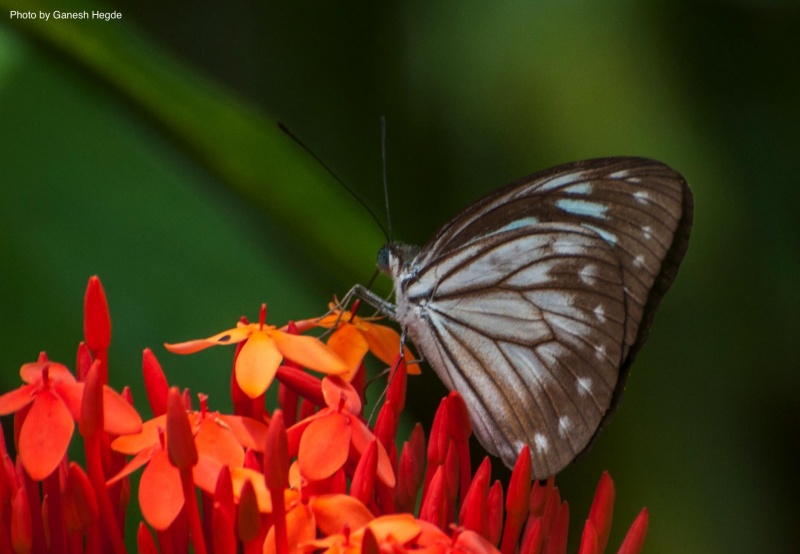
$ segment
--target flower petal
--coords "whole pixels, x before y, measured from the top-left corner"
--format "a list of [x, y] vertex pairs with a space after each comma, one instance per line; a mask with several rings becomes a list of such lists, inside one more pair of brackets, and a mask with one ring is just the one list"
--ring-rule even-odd
[[47, 368], [50, 381], [76, 382], [74, 375], [63, 365], [58, 363], [46, 361], [40, 362], [27, 363], [22, 366], [20, 370], [20, 377], [27, 383], [35, 383], [42, 381], [42, 371]]
[[362, 407], [360, 396], [353, 386], [343, 379], [337, 376], [328, 376], [323, 379], [321, 385], [323, 396], [326, 403], [329, 407], [338, 410], [340, 403], [343, 397], [345, 404], [344, 408], [349, 412], [355, 414], [360, 414]]
[[[313, 540], [316, 536], [316, 532], [313, 515], [309, 508], [305, 505], [300, 503], [286, 515], [288, 554], [295, 554], [300, 551], [299, 545]], [[269, 531], [263, 545], [263, 554], [276, 554], [277, 552], [275, 541], [275, 531], [273, 526]]]
[[342, 359], [322, 342], [314, 337], [294, 335], [278, 331], [274, 331], [270, 333], [282, 355], [289, 360], [309, 369], [328, 374], [342, 374], [348, 372], [348, 367]]
[[310, 499], [309, 506], [314, 514], [317, 526], [325, 536], [341, 532], [346, 525], [350, 529], [359, 529], [371, 521], [375, 517], [364, 504], [352, 496], [341, 494], [316, 495]]
[[470, 530], [465, 530], [459, 534], [453, 546], [453, 551], [463, 554], [499, 554], [500, 551], [478, 533]]
[[74, 420], [79, 420], [81, 416], [81, 410], [84, 386], [84, 382], [56, 382], [52, 384], [52, 390], [58, 394], [65, 403]]
[[128, 403], [124, 398], [106, 384], [103, 388], [104, 420], [104, 430], [108, 433], [114, 435], [126, 435], [137, 433], [142, 430], [142, 420], [135, 408]]
[[219, 425], [226, 426], [233, 434], [243, 447], [259, 452], [263, 451], [267, 435], [268, 429], [267, 425], [257, 420], [246, 417], [217, 414], [215, 418]]
[[249, 398], [255, 398], [261, 395], [268, 387], [272, 381], [282, 358], [281, 354], [270, 336], [260, 332], [254, 332], [243, 346], [236, 359], [235, 370], [237, 384]]
[[202, 490], [209, 494], [215, 495], [217, 482], [221, 471], [224, 466], [217, 459], [210, 457], [201, 455], [198, 458], [198, 462], [192, 468], [192, 474], [195, 485]]
[[111, 448], [117, 452], [129, 455], [133, 455], [147, 448], [155, 445], [159, 443], [159, 434], [158, 429], [166, 430], [166, 415], [162, 415], [149, 420], [144, 423], [139, 433], [119, 437], [112, 441]]
[[[410, 514], [403, 513], [382, 516], [373, 520], [367, 525], [372, 531], [379, 543], [384, 542], [390, 537], [401, 544], [405, 544], [417, 537], [421, 533], [422, 529], [419, 522]], [[363, 528], [356, 533], [354, 533], [354, 537], [363, 537]]]
[[[388, 326], [360, 321], [364, 336], [368, 342], [370, 351], [378, 358], [386, 364], [391, 366], [394, 362], [400, 350], [400, 336], [395, 330]], [[409, 363], [415, 358], [407, 346], [403, 349], [405, 358], [407, 365], [407, 374], [417, 375], [421, 373], [419, 365], [415, 363]]]
[[198, 430], [194, 437], [194, 441], [197, 451], [204, 456], [212, 458], [222, 465], [228, 465], [232, 467], [241, 467], [244, 463], [244, 449], [232, 432], [227, 428], [210, 418], [203, 418], [200, 422]]
[[26, 384], [0, 396], [0, 415], [5, 415], [13, 413], [22, 408], [34, 400], [36, 388], [36, 384]]
[[153, 455], [150, 462], [145, 469], [140, 481], [138, 498], [142, 514], [147, 522], [155, 529], [161, 531], [166, 530], [179, 514], [184, 504], [184, 499], [179, 470], [170, 464], [166, 450], [157, 450]]
[[74, 422], [63, 401], [50, 390], [45, 390], [38, 393], [22, 426], [19, 442], [19, 454], [25, 469], [33, 480], [42, 480], [56, 469], [66, 453], [74, 428]]
[[111, 486], [123, 478], [128, 476], [149, 462], [156, 448], [154, 445], [143, 450], [134, 456], [119, 472], [106, 482], [106, 486]]
[[332, 413], [327, 417], [321, 418], [314, 421], [306, 428], [300, 440], [298, 456], [298, 462], [300, 470], [303, 476], [312, 481], [324, 479], [330, 476], [343, 466], [348, 457], [352, 427], [348, 418], [339, 413]]
[[212, 346], [235, 344], [244, 340], [253, 332], [254, 326], [244, 326], [242, 327], [232, 328], [205, 339], [200, 339], [172, 344], [164, 344], [165, 348], [172, 353], [181, 354], [191, 354], [202, 350]]
[[256, 494], [256, 498], [258, 503], [259, 511], [263, 513], [272, 513], [272, 504], [269, 491], [266, 487], [265, 482], [264, 475], [258, 471], [246, 468], [231, 468], [231, 477], [234, 497], [238, 500], [245, 482], [250, 481]]
[[337, 354], [344, 362], [348, 369], [347, 375], [342, 377], [350, 381], [360, 366], [364, 357], [369, 350], [369, 346], [367, 341], [364, 336], [355, 325], [349, 324], [343, 324], [340, 328], [333, 332], [327, 342], [327, 346]]

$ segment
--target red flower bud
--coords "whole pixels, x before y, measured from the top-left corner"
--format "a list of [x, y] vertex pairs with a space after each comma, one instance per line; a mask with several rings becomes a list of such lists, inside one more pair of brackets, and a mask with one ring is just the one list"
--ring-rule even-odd
[[144, 383], [149, 403], [154, 416], [156, 417], [165, 414], [167, 410], [168, 383], [160, 364], [151, 350], [147, 347], [143, 352], [143, 360], [142, 364]]
[[539, 554], [541, 551], [544, 536], [542, 523], [544, 521], [540, 518], [536, 517], [533, 521], [529, 520], [524, 533], [520, 550], [520, 554]]
[[85, 342], [80, 342], [77, 352], [76, 361], [76, 374], [79, 381], [84, 381], [92, 362], [92, 355], [88, 347]]
[[306, 373], [299, 369], [285, 365], [282, 365], [277, 368], [276, 377], [282, 384], [302, 397], [302, 398], [311, 402], [317, 406], [325, 406], [320, 380]]
[[16, 494], [12, 503], [11, 520], [11, 540], [15, 552], [30, 552], [33, 546], [33, 530], [29, 503], [24, 489], [19, 489]]
[[425, 460], [425, 441], [424, 432], [420, 424], [416, 424], [409, 440], [404, 444], [400, 457], [396, 490], [397, 498], [397, 506], [399, 511], [413, 512], [416, 503], [416, 498], [424, 476]]
[[487, 504], [487, 533], [486, 535], [490, 542], [496, 546], [500, 543], [503, 523], [503, 490], [500, 481], [495, 481], [490, 489]]
[[489, 458], [485, 457], [482, 463], [476, 471], [468, 490], [460, 510], [459, 521], [464, 528], [471, 530], [485, 536], [487, 535], [487, 512], [486, 508], [489, 492], [489, 486], [491, 470], [491, 464]]
[[441, 528], [446, 528], [448, 522], [446, 518], [446, 512], [447, 496], [443, 466], [439, 466], [435, 472], [423, 497], [419, 515], [419, 519], [429, 522]]
[[591, 519], [586, 521], [579, 550], [579, 554], [599, 554], [603, 551], [598, 548], [598, 537]]
[[628, 532], [619, 551], [619, 554], [638, 554], [642, 549], [646, 535], [649, 519], [649, 515], [648, 511], [645, 507], [636, 518]]
[[391, 402], [394, 408], [396, 418], [398, 419], [405, 405], [407, 382], [407, 373], [405, 360], [398, 355], [392, 365], [393, 370], [390, 374], [386, 397], [386, 402]]
[[85, 437], [92, 437], [103, 430], [104, 420], [103, 385], [100, 373], [100, 360], [95, 360], [87, 373], [83, 393], [81, 405], [81, 415], [79, 423], [79, 429], [81, 434]]
[[613, 509], [615, 494], [614, 485], [607, 471], [602, 474], [589, 514], [589, 519], [596, 534], [597, 552], [604, 552], [610, 532], [613, 514]]
[[68, 533], [84, 532], [98, 521], [99, 510], [96, 498], [90, 480], [79, 465], [74, 462], [70, 462], [63, 498], [64, 516]]
[[212, 519], [212, 541], [214, 554], [236, 554], [237, 546], [237, 539], [235, 531], [235, 524], [236, 508], [234, 502], [231, 474], [229, 466], [225, 465], [219, 473], [215, 489]]
[[244, 484], [240, 493], [239, 508], [237, 522], [237, 530], [239, 538], [246, 544], [258, 538], [261, 532], [261, 516], [259, 512], [256, 494], [251, 481], [247, 480]]
[[137, 533], [137, 545], [139, 554], [158, 554], [159, 551], [151, 533], [144, 522], [140, 522]]
[[513, 554], [521, 531], [528, 514], [531, 486], [531, 461], [529, 448], [525, 446], [521, 451], [512, 473], [507, 492], [506, 505], [507, 517], [502, 539], [501, 550], [504, 554]]
[[170, 462], [173, 466], [182, 471], [189, 470], [198, 463], [198, 455], [192, 430], [183, 401], [182, 395], [177, 387], [171, 387], [168, 392], [167, 405], [167, 448]]
[[97, 356], [99, 352], [106, 351], [110, 343], [111, 329], [111, 324], [107, 301], [101, 282], [97, 276], [92, 276], [89, 281], [84, 298], [84, 334], [86, 343], [93, 353]]
[[269, 425], [264, 455], [264, 472], [267, 488], [276, 493], [287, 488], [288, 484], [289, 459], [288, 450], [288, 442], [284, 425], [283, 415], [280, 410], [275, 410]]
[[566, 552], [569, 526], [569, 509], [568, 504], [564, 501], [560, 506], [552, 526], [549, 532], [549, 536], [544, 550], [545, 554], [560, 554]]
[[359, 500], [365, 505], [369, 506], [373, 499], [377, 467], [377, 440], [372, 440], [360, 458], [357, 465], [351, 482], [350, 495]]

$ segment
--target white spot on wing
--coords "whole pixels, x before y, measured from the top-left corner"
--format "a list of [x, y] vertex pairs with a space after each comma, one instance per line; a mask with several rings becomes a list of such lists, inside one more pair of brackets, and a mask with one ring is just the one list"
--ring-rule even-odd
[[549, 442], [546, 436], [540, 433], [536, 433], [534, 436], [534, 441], [536, 448], [539, 453], [546, 453], [549, 448]]
[[539, 190], [544, 191], [553, 190], [577, 181], [581, 179], [582, 173], [578, 172], [576, 173], [565, 173], [557, 176], [547, 182], [540, 185]]
[[560, 199], [555, 202], [557, 207], [567, 212], [577, 216], [585, 216], [600, 219], [606, 219], [606, 213], [608, 210], [608, 206], [599, 203], [582, 200], [564, 199]]
[[649, 196], [647, 192], [643, 191], [637, 191], [633, 195], [637, 201], [643, 204], [649, 202]]
[[642, 231], [644, 238], [648, 240], [652, 239], [652, 228], [649, 226], [642, 226]]
[[587, 182], [584, 182], [569, 186], [563, 189], [563, 192], [570, 194], [587, 195], [591, 194], [593, 189], [592, 184]]
[[537, 224], [539, 222], [538, 218], [531, 216], [526, 217], [514, 220], [499, 228], [484, 234], [475, 237], [469, 242], [474, 242], [481, 239], [499, 234], [505, 232], [516, 230]]
[[596, 284], [597, 280], [598, 270], [597, 266], [591, 264], [587, 264], [579, 273], [579, 277], [586, 285], [592, 286]]
[[641, 268], [644, 264], [645, 260], [644, 255], [640, 254], [635, 257], [633, 261], [633, 265], [638, 268]]
[[610, 232], [596, 226], [584, 223], [581, 223], [583, 227], [591, 230], [598, 234], [603, 240], [612, 245], [616, 245], [618, 240], [616, 235]]
[[594, 309], [594, 313], [597, 319], [600, 323], [605, 323], [606, 319], [605, 315], [605, 311], [603, 305], [599, 305]]
[[585, 396], [591, 392], [592, 383], [592, 379], [588, 377], [577, 378], [576, 385], [577, 391], [580, 396]]
[[[595, 347], [595, 353], [598, 360], [604, 360], [606, 356], [606, 348], [605, 344], [601, 344], [601, 345]], [[591, 378], [589, 381], [591, 382]]]
[[629, 170], [622, 170], [609, 174], [610, 179], [611, 178], [618, 179], [622, 179], [626, 178], [629, 174]]
[[568, 416], [564, 415], [559, 418], [559, 434], [563, 439], [567, 434], [571, 428], [572, 424]]

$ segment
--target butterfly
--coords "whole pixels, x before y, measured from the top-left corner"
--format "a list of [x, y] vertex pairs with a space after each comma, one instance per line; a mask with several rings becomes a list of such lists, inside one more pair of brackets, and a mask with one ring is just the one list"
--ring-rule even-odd
[[378, 267], [393, 279], [395, 304], [390, 304], [362, 286], [353, 291], [398, 322], [441, 380], [465, 399], [475, 434], [485, 449], [512, 467], [524, 445], [530, 448], [534, 478], [543, 479], [560, 471], [589, 447], [617, 407], [631, 363], [647, 337], [657, 306], [675, 278], [688, 245], [693, 215], [693, 196], [684, 178], [665, 164], [644, 158], [621, 157], [586, 160], [562, 165], [530, 175], [485, 196], [447, 222], [423, 248], [390, 241], [378, 254]]

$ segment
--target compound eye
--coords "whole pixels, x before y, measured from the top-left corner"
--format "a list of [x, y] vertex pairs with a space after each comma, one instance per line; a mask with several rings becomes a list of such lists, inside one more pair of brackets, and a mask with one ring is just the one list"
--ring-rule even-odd
[[382, 271], [386, 271], [389, 269], [390, 251], [390, 245], [386, 243], [379, 251], [377, 257], [377, 264], [378, 268]]

